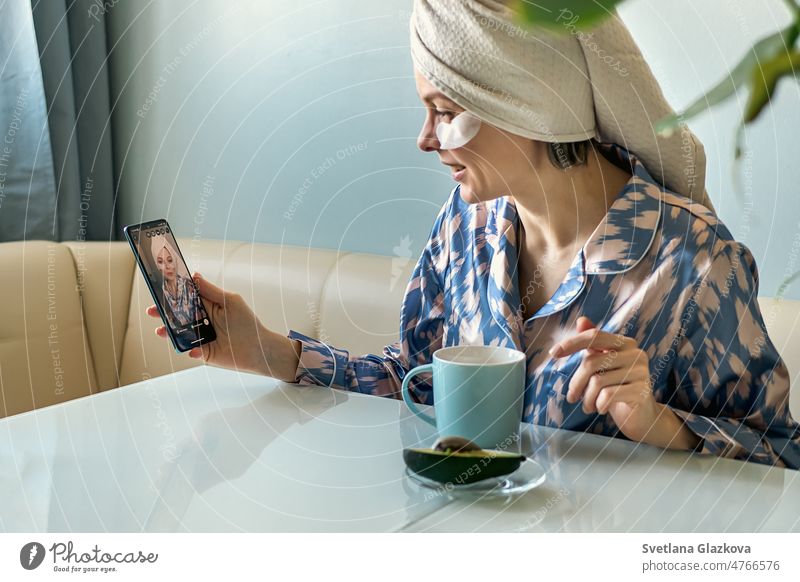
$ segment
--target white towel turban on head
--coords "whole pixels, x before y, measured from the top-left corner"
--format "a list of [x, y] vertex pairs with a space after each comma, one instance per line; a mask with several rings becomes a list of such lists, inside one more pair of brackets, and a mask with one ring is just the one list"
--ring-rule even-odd
[[587, 31], [576, 29], [574, 17], [565, 11], [557, 15], [565, 30], [556, 32], [541, 28], [520, 27], [508, 0], [415, 0], [410, 25], [411, 56], [415, 67], [436, 88], [457, 104], [486, 122], [514, 134], [541, 141], [567, 143], [591, 138], [623, 146], [637, 156], [655, 179], [668, 189], [688, 197], [713, 210], [705, 190], [705, 152], [700, 140], [685, 126], [669, 136], [656, 135], [652, 126], [657, 120], [673, 112], [650, 69], [622, 20], [614, 12], [597, 27]]
[[180, 263], [180, 257], [177, 252], [164, 235], [156, 235], [151, 238], [151, 251], [154, 261], [157, 261], [158, 256], [165, 247], [175, 262], [175, 269], [177, 273], [183, 276], [182, 269], [179, 269]]

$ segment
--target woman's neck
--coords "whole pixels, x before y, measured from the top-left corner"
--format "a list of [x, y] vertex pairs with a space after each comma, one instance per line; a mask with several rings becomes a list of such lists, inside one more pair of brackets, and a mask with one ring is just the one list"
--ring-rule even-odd
[[537, 185], [535, 189], [516, 193], [513, 197], [524, 233], [522, 254], [537, 255], [537, 261], [542, 262], [548, 258], [555, 260], [573, 257], [585, 243], [605, 216], [609, 208], [632, 175], [623, 170], [589, 147], [587, 154], [587, 164], [565, 171], [555, 168], [546, 159], [538, 161], [537, 167], [542, 169], [528, 182]]
[[171, 279], [165, 279], [168, 290], [174, 295], [177, 289], [177, 276]]

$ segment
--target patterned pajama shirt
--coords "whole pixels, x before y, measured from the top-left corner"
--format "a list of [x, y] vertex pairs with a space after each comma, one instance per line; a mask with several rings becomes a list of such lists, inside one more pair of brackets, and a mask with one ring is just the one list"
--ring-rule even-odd
[[[659, 185], [635, 155], [618, 145], [602, 144], [604, 155], [633, 174], [597, 228], [574, 258], [566, 277], [548, 302], [524, 321], [517, 269], [520, 220], [512, 197], [504, 196], [484, 203], [464, 203], [456, 187], [438, 214], [430, 236], [408, 284], [401, 309], [399, 339], [379, 353], [355, 356], [291, 329], [287, 337], [301, 341], [302, 351], [295, 381], [398, 399], [403, 378], [413, 367], [431, 362], [434, 350], [452, 345], [494, 345], [518, 349], [527, 355], [527, 377], [522, 421], [625, 438], [609, 415], [584, 414], [581, 401], [570, 405], [565, 398], [569, 380], [580, 364], [585, 351], [555, 361], [547, 352], [557, 342], [574, 334], [578, 316], [587, 316], [603, 331], [633, 337], [648, 356], [655, 399], [671, 408], [701, 440], [696, 452], [800, 469], [800, 426], [792, 418], [788, 409], [789, 373], [766, 331], [757, 300], [758, 275], [753, 256], [710, 210]], [[422, 374], [410, 382], [413, 397], [422, 404], [434, 403], [430, 374]]]

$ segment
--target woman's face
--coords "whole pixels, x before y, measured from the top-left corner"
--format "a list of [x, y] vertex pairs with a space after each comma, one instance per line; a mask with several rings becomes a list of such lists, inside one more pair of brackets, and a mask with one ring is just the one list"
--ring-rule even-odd
[[466, 203], [484, 202], [501, 196], [514, 194], [515, 185], [529, 184], [532, 168], [533, 150], [536, 142], [510, 133], [482, 121], [477, 135], [461, 148], [442, 150], [436, 135], [436, 126], [441, 121], [450, 123], [455, 115], [465, 110], [440, 93], [424, 76], [415, 70], [415, 78], [418, 94], [427, 108], [425, 120], [417, 141], [418, 148], [426, 152], [437, 152], [442, 163], [449, 167], [454, 180], [461, 184], [460, 194]]
[[172, 281], [175, 277], [175, 266], [173, 258], [165, 246], [159, 253], [156, 259], [158, 269], [166, 279]]

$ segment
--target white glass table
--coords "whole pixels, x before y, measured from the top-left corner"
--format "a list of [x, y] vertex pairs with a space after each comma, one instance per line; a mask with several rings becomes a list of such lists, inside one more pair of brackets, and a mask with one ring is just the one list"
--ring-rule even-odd
[[321, 388], [283, 384], [272, 379], [207, 367], [200, 367], [0, 420], [0, 531], [108, 532], [180, 531], [800, 531], [800, 472], [663, 450], [622, 440], [522, 424], [522, 450], [543, 466], [547, 476], [542, 486], [512, 498], [456, 497], [421, 487], [407, 477], [401, 454], [403, 447], [431, 445], [436, 436], [433, 429], [410, 414], [401, 401]]

